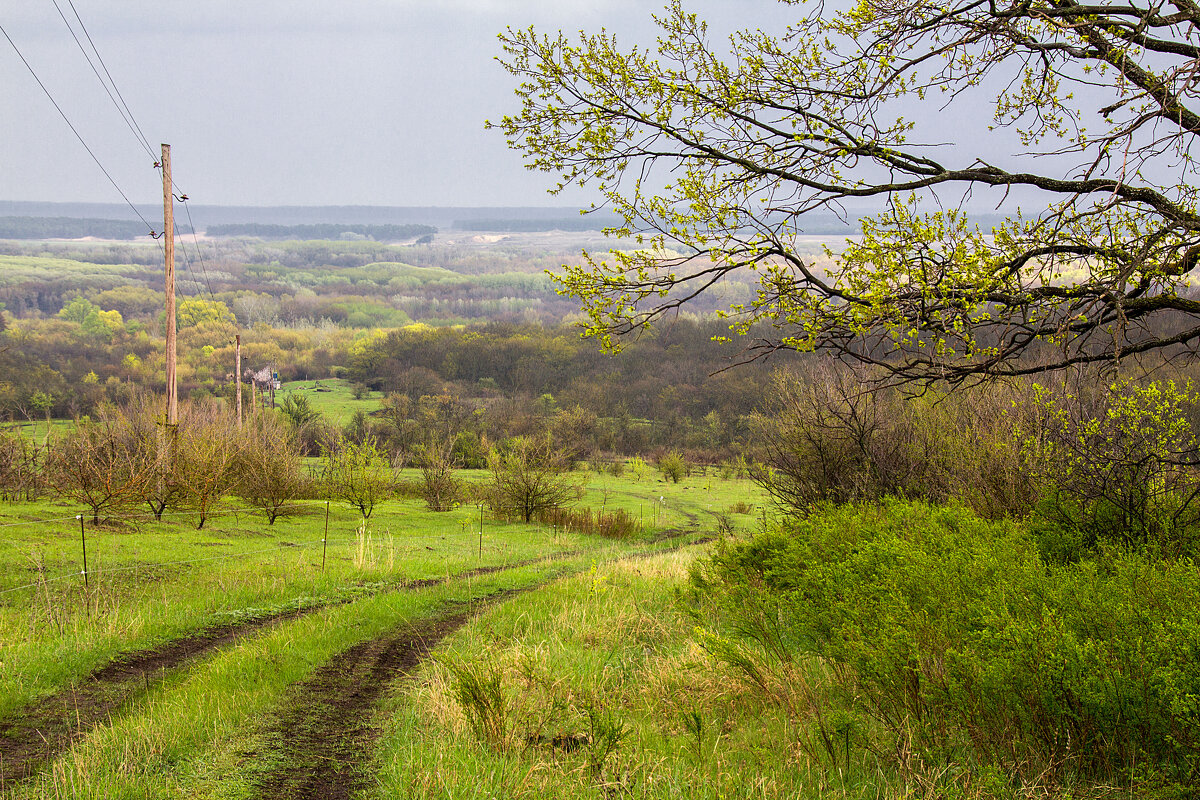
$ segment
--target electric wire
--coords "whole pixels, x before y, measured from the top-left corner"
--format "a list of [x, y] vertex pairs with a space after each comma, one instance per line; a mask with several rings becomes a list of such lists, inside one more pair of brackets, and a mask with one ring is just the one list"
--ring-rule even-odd
[[[195, 274], [192, 268], [192, 264], [187, 247], [182, 245], [183, 238], [180, 234], [178, 224], [175, 228], [176, 238], [180, 240], [180, 251], [183, 255], [185, 268], [193, 277], [193, 282], [207, 290], [209, 298], [213, 303], [217, 302], [212, 288], [212, 284], [200, 250], [198, 238], [195, 243], [196, 248], [195, 255], [200, 267], [203, 283], [195, 278]], [[193, 239], [195, 237], [195, 230], [193, 225], [192, 230]], [[190, 226], [192, 224], [189, 211], [188, 216]]]
[[183, 195], [181, 201], [188, 219], [188, 224], [191, 229], [191, 233], [196, 251], [196, 255], [200, 262], [202, 272], [208, 288], [210, 299], [216, 301], [209, 278], [203, 255], [202, 248], [199, 242], [195, 227], [186, 198], [187, 196]]
[[[59, 4], [57, 0], [51, 0], [82, 54], [104, 89], [109, 98], [138, 143], [153, 159], [154, 153], [132, 117], [127, 111], [127, 106], [123, 109], [121, 104], [113, 94], [116, 87], [113, 81], [111, 89], [109, 83], [112, 79], [105, 66], [105, 73], [108, 77], [108, 83], [101, 75], [95, 64]], [[103, 67], [103, 62], [77, 12], [72, 5], [77, 20]]]
[[103, 69], [109, 81], [125, 109], [128, 113], [128, 117], [136, 130], [137, 136], [153, 159], [154, 154], [153, 149], [120, 91], [97, 48], [72, 1], [74, 0], [67, 0], [79, 25]]
[[0, 24], [0, 32], [8, 42], [49, 100], [80, 143], [101, 171], [127, 204], [147, 227], [153, 237], [155, 232], [154, 228], [146, 219], [121, 188], [90, 147], [23, 54], [6, 30]]

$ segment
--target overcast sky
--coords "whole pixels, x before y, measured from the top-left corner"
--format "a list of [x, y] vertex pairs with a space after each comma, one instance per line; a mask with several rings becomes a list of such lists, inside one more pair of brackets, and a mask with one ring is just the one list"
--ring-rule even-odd
[[[653, 41], [652, 15], [663, 3], [626, 0], [220, 0], [162, 3], [145, 0], [73, 0], [74, 6], [153, 148], [170, 142], [176, 183], [195, 203], [229, 205], [402, 205], [433, 206], [558, 205], [585, 202], [581, 195], [549, 197], [547, 176], [523, 170], [519, 153], [508, 150], [499, 131], [484, 131], [484, 120], [517, 110], [512, 80], [494, 60], [500, 50], [495, 36], [507, 26], [593, 31], [605, 26], [628, 42]], [[156, 171], [91, 70], [51, 0], [21, 0], [0, 9], [0, 24], [120, 187], [135, 203], [154, 202], [162, 193]], [[0, 201], [122, 202], [121, 197], [73, 135], [7, 40], [0, 39]], [[686, 6], [713, 20], [718, 31], [735, 24], [776, 30], [800, 10], [769, 0], [691, 0]], [[69, 0], [56, 1], [74, 23]]]

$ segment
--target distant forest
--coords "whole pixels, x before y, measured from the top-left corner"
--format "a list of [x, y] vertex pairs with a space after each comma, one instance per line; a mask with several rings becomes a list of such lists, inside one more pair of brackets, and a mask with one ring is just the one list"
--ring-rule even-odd
[[433, 235], [439, 230], [434, 226], [415, 224], [381, 224], [377, 225], [355, 224], [314, 224], [286, 225], [254, 223], [209, 225], [206, 230], [207, 235], [228, 237], [245, 236], [268, 239], [311, 240], [332, 240], [344, 238], [346, 234], [364, 237], [378, 241], [393, 241]]
[[572, 218], [544, 219], [481, 219], [455, 220], [453, 228], [463, 231], [530, 232], [567, 231], [571, 232], [586, 231], [599, 231], [609, 227], [617, 227], [622, 223], [618, 218], [610, 216], [600, 217], [585, 215]]
[[[78, 239], [88, 237], [116, 240], [131, 240], [148, 236], [147, 225], [139, 221], [128, 221], [104, 219], [56, 217], [0, 216], [0, 239], [32, 240], [37, 239]], [[179, 233], [191, 233], [191, 227], [178, 226]]]

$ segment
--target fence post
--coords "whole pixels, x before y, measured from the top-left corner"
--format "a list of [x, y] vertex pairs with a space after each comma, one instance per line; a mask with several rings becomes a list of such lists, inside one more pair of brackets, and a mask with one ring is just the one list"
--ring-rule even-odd
[[87, 563], [85, 524], [84, 515], [81, 514], [76, 517], [79, 519], [81, 528], [81, 540], [83, 563], [83, 574], [85, 581], [85, 589], [87, 589], [89, 584], [88, 576]]
[[325, 571], [327, 547], [329, 520], [329, 503], [328, 499], [326, 503], [325, 516], [324, 533], [322, 541], [323, 546], [322, 553], [322, 572]]
[[479, 544], [478, 557], [481, 562], [482, 558], [483, 530], [483, 505], [481, 502], [479, 505], [480, 518], [479, 535]]

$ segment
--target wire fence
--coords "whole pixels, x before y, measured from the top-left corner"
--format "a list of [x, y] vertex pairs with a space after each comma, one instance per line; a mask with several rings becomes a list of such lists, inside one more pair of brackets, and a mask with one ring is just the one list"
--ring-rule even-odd
[[[110, 568], [102, 567], [69, 572], [52, 577], [43, 577], [33, 582], [0, 590], [0, 596], [82, 577], [141, 571], [155, 568], [177, 566], [216, 561], [280, 552], [289, 549], [303, 549], [359, 543], [367, 533], [363, 530], [352, 537], [329, 538], [326, 534], [319, 540], [281, 543], [269, 548], [247, 551], [242, 551], [198, 558], [182, 559], [160, 562], [140, 562], [134, 565]], [[444, 540], [451, 537], [482, 536], [482, 531], [463, 531], [402, 537], [405, 545], [419, 542]], [[0, 524], [0, 528], [75, 522], [87, 515], [75, 515], [68, 517], [30, 520]], [[222, 509], [211, 513], [207, 517], [229, 516], [245, 513], [261, 513], [261, 509], [253, 508]], [[122, 520], [138, 518], [156, 518], [171, 516], [196, 516], [194, 511], [162, 513], [156, 517], [153, 513], [123, 516]], [[309, 505], [296, 504], [286, 507], [292, 510], [313, 508]]]

